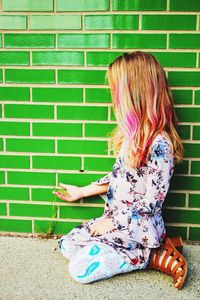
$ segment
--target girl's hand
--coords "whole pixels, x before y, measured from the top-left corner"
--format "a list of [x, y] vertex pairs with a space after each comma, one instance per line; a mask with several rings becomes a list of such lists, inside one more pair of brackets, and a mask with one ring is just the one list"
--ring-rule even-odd
[[94, 222], [90, 227], [90, 233], [94, 236], [103, 234], [107, 232], [112, 231], [116, 229], [113, 224], [111, 218], [105, 218], [107, 219], [102, 219], [94, 221]]
[[53, 191], [52, 193], [62, 200], [69, 202], [72, 202], [77, 200], [83, 197], [82, 192], [82, 188], [74, 185], [69, 185], [61, 183], [58, 185], [62, 188], [66, 189], [66, 192], [64, 193], [61, 191]]

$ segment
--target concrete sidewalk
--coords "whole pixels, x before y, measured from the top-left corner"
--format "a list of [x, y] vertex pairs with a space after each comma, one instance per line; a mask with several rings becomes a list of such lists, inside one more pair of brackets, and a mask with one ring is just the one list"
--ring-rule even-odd
[[81, 284], [74, 281], [68, 274], [68, 262], [62, 255], [58, 247], [58, 240], [20, 237], [10, 237], [0, 236], [0, 300], [14, 300], [18, 299], [22, 300], [41, 299], [41, 300], [74, 299], [86, 300], [93, 299], [98, 300], [102, 299], [106, 300], [110, 300], [159, 299], [182, 299], [193, 300], [200, 299], [200, 245], [184, 245], [184, 254], [188, 262], [189, 268], [188, 274], [185, 285], [182, 290], [178, 290], [173, 286], [172, 279], [169, 275], [152, 270], [140, 270], [129, 273], [116, 275], [111, 278], [94, 282], [89, 284]]

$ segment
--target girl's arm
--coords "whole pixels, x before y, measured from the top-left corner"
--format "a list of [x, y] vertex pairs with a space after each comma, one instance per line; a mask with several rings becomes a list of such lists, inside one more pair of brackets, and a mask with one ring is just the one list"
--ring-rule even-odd
[[82, 197], [86, 197], [99, 194], [107, 192], [108, 186], [109, 183], [105, 183], [105, 184], [98, 185], [94, 184], [86, 185], [88, 186], [81, 187]]

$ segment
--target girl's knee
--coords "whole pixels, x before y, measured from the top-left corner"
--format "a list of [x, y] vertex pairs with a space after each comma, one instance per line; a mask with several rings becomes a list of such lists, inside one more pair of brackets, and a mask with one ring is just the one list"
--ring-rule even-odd
[[97, 262], [92, 262], [89, 267], [85, 270], [83, 272], [83, 268], [79, 268], [77, 262], [72, 258], [69, 262], [68, 268], [69, 274], [73, 280], [79, 283], [86, 284], [87, 284], [93, 281], [88, 275], [98, 267], [99, 263]]

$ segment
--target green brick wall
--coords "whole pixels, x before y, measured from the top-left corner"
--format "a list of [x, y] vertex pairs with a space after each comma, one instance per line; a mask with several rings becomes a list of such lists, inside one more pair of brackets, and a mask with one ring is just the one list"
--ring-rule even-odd
[[55, 234], [64, 234], [80, 223], [91, 218], [100, 216], [103, 212], [104, 202], [99, 196], [85, 198], [71, 204], [54, 198], [52, 193], [53, 186], [61, 182], [83, 186], [103, 176], [111, 170], [115, 159], [108, 148], [108, 134], [117, 124], [113, 113], [109, 89], [105, 79], [107, 67], [121, 53], [138, 49], [149, 52], [156, 56], [165, 69], [174, 97], [175, 106], [179, 122], [179, 130], [184, 146], [184, 162], [177, 166], [163, 210], [164, 217], [169, 235], [180, 235], [185, 239], [200, 240], [200, 70], [200, 33], [200, 2], [196, 0], [157, 0], [153, 1], [139, 0], [76, 0], [72, 1], [58, 0], [2, 0], [0, 8], [0, 117], [0, 232], [42, 233], [47, 231], [53, 226]]

